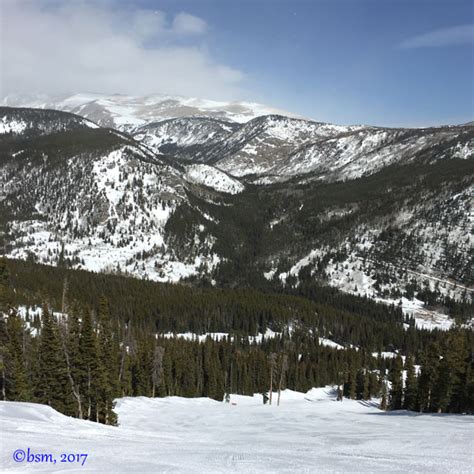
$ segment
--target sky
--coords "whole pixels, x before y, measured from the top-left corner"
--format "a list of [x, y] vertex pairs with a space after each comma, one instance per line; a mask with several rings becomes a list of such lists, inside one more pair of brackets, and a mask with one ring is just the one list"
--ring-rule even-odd
[[119, 93], [135, 95], [165, 93], [219, 100], [243, 100], [259, 102], [317, 120], [342, 124], [366, 124], [390, 126], [420, 126], [462, 123], [474, 120], [474, 2], [469, 0], [123, 0], [0, 0], [0, 96], [32, 93], [57, 94], [79, 92]]

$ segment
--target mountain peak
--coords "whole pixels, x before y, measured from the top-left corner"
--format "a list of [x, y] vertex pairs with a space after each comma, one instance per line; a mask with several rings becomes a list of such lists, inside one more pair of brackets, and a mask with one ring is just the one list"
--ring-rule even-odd
[[219, 101], [155, 93], [143, 96], [131, 96], [118, 94], [76, 93], [67, 95], [49, 96], [43, 95], [9, 96], [2, 100], [2, 105], [54, 109], [76, 113], [97, 123], [102, 126], [117, 128], [124, 131], [129, 131], [147, 123], [182, 117], [203, 117], [212, 118], [239, 123], [245, 123], [257, 117], [265, 115], [280, 115], [288, 117], [301, 118], [294, 114], [261, 104], [252, 102], [228, 101]]

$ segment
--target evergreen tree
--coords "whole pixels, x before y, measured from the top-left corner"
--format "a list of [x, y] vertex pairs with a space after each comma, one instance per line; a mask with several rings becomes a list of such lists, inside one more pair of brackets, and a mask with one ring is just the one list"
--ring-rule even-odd
[[389, 372], [389, 380], [391, 383], [391, 387], [389, 397], [389, 406], [391, 410], [398, 410], [402, 408], [403, 384], [402, 378], [402, 374], [403, 362], [401, 357], [397, 356], [395, 360], [391, 370]]
[[444, 354], [450, 368], [449, 379], [451, 386], [449, 391], [450, 397], [448, 405], [440, 403], [440, 406], [443, 411], [459, 412], [466, 411], [473, 411], [468, 408], [470, 403], [473, 401], [468, 392], [469, 388], [469, 369], [474, 362], [471, 353], [469, 349], [468, 332], [459, 328], [455, 328], [448, 336], [445, 343]]
[[114, 405], [114, 398], [119, 394], [118, 385], [118, 370], [117, 351], [115, 347], [111, 329], [109, 306], [105, 297], [101, 297], [99, 304], [99, 311], [98, 318], [99, 322], [98, 329], [98, 362], [97, 371], [98, 379], [96, 380], [98, 395], [96, 411], [99, 413], [100, 420], [107, 424], [116, 424], [117, 419], [116, 415], [113, 411]]
[[432, 411], [434, 407], [433, 402], [433, 390], [438, 377], [438, 372], [440, 360], [440, 349], [437, 343], [433, 342], [427, 347], [422, 356], [421, 363], [421, 371], [418, 380], [418, 402], [417, 404], [421, 412], [428, 411]]
[[414, 363], [414, 359], [412, 355], [407, 355], [405, 362], [406, 378], [405, 382], [404, 393], [403, 408], [407, 410], [415, 410], [417, 406], [417, 379], [415, 371]]
[[78, 362], [79, 384], [81, 388], [81, 394], [83, 398], [84, 416], [87, 420], [95, 420], [97, 417], [96, 407], [99, 394], [98, 383], [100, 380], [100, 375], [98, 372], [98, 347], [96, 335], [94, 330], [90, 311], [83, 309], [82, 314], [82, 321], [79, 342], [79, 355]]
[[4, 258], [0, 258], [0, 313], [7, 313], [11, 305], [12, 301], [12, 291], [10, 285], [10, 271]]
[[23, 321], [15, 312], [11, 311], [7, 321], [8, 342], [6, 347], [5, 358], [5, 362], [6, 368], [5, 372], [6, 392], [6, 399], [18, 401], [31, 401], [31, 389], [25, 365], [25, 360], [23, 348], [23, 342], [25, 335], [25, 329]]
[[58, 333], [58, 327], [56, 322], [47, 305], [44, 304], [42, 314], [42, 324], [38, 357], [37, 376], [37, 380], [35, 386], [35, 398], [37, 402], [47, 404], [59, 411], [66, 414], [75, 414], [74, 403], [71, 397], [71, 390], [67, 374], [67, 368], [63, 354], [63, 350]]

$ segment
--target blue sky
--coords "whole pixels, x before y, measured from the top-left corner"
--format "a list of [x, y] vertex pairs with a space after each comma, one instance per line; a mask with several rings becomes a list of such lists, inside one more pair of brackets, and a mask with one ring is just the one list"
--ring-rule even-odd
[[[36, 15], [55, 14], [58, 22], [73, 21], [84, 13], [72, 6], [84, 3], [95, 9], [100, 2], [105, 16], [114, 16], [115, 31], [118, 23], [125, 32], [131, 25], [118, 17], [120, 13], [131, 18], [137, 10], [142, 13], [132, 29], [141, 30], [131, 39], [145, 62], [156, 62], [156, 70], [143, 66], [144, 76], [156, 76], [156, 82], [146, 82], [143, 77], [134, 80], [129, 70], [121, 72], [113, 62], [110, 67], [117, 69], [117, 77], [102, 78], [89, 64], [101, 63], [87, 47], [75, 54], [86, 59], [85, 64], [95, 75], [80, 82], [90, 88], [129, 93], [134, 91], [130, 84], [137, 83], [138, 92], [164, 92], [201, 95], [207, 98], [255, 100], [318, 120], [340, 123], [363, 123], [394, 126], [419, 126], [466, 122], [474, 119], [474, 2], [461, 0], [235, 0], [153, 0], [86, 2], [39, 0], [42, 9], [27, 0], [18, 0], [32, 10], [32, 24]], [[121, 51], [132, 54], [133, 49], [124, 41]], [[148, 23], [154, 11], [161, 22]], [[136, 59], [130, 69], [141, 70]], [[13, 92], [6, 80], [5, 92]], [[12, 72], [11, 83], [19, 85]], [[145, 28], [161, 34], [144, 33]], [[70, 87], [78, 88], [71, 77]], [[75, 42], [80, 43], [82, 39], [75, 34]], [[65, 59], [59, 55], [55, 64]], [[170, 82], [164, 81], [168, 70]], [[128, 79], [122, 84], [118, 76]], [[96, 13], [88, 17], [101, 18]], [[159, 90], [152, 90], [154, 83]]]
[[170, 12], [183, 10], [204, 18], [210, 26], [209, 46], [219, 59], [249, 75], [249, 89], [264, 101], [318, 119], [342, 123], [368, 123], [390, 125], [417, 125], [459, 122], [474, 120], [474, 42], [432, 47], [404, 48], [399, 46], [407, 39], [436, 30], [474, 23], [474, 3], [470, 1], [437, 0], [307, 0], [199, 1], [142, 2], [142, 6], [158, 6]]

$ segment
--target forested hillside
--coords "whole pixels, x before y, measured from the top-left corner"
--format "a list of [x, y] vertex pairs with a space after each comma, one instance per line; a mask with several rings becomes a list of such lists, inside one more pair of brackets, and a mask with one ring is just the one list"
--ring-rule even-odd
[[228, 393], [261, 394], [265, 401], [282, 388], [305, 391], [314, 386], [336, 384], [341, 387], [340, 395], [356, 399], [380, 397], [382, 408], [448, 412], [472, 412], [474, 408], [473, 332], [458, 326], [447, 332], [418, 330], [411, 319], [405, 322], [400, 310], [356, 297], [339, 298], [330, 290], [321, 290], [321, 297], [308, 291], [307, 297], [247, 289], [218, 289], [154, 283], [126, 277], [55, 268], [26, 262], [2, 260], [0, 267], [0, 297], [1, 387], [3, 399], [47, 403], [66, 414], [105, 423], [114, 424], [113, 399], [119, 396], [207, 396], [221, 401]]
[[470, 125], [419, 129], [391, 129], [372, 127], [346, 127], [273, 115], [254, 118], [243, 124], [207, 117], [182, 117], [145, 124], [127, 133], [100, 126], [80, 116], [60, 111], [1, 107], [0, 112], [0, 251], [9, 257], [86, 270], [127, 273], [140, 278], [164, 282], [189, 281], [199, 285], [210, 282], [222, 287], [262, 287], [266, 284], [294, 287], [307, 282], [333, 286], [345, 292], [395, 304], [403, 297], [427, 303], [426, 294], [435, 295], [437, 306], [443, 306], [445, 297], [458, 302], [472, 300], [473, 266], [472, 208], [474, 127]]

